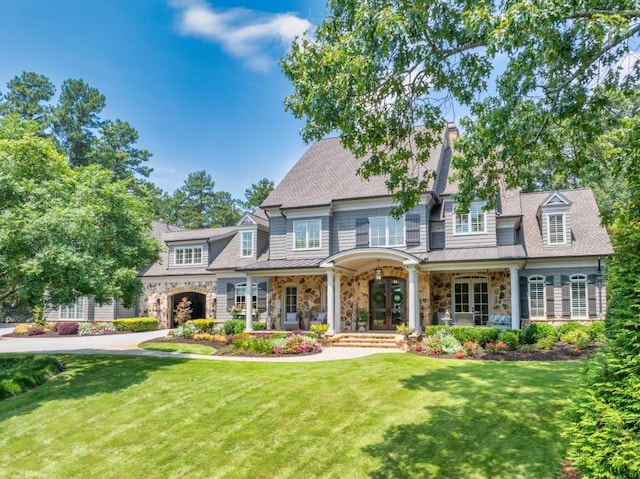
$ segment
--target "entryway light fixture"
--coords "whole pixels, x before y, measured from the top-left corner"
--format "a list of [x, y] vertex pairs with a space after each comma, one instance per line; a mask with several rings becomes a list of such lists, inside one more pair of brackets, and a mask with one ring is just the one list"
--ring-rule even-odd
[[374, 271], [375, 276], [375, 280], [381, 280], [382, 278], [382, 270], [380, 267], [379, 261], [378, 259], [378, 264]]

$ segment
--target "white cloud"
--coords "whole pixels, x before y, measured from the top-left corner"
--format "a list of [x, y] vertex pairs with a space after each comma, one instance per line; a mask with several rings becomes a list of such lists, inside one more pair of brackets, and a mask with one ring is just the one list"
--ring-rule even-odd
[[240, 8], [222, 9], [215, 9], [209, 4], [202, 0], [172, 0], [171, 5], [178, 10], [178, 29], [184, 35], [203, 38], [209, 41], [220, 44], [229, 54], [242, 60], [247, 67], [257, 70], [265, 70], [276, 62], [265, 50], [269, 45], [278, 44], [285, 49], [298, 36], [300, 36], [312, 26], [310, 22], [293, 14], [288, 13], [278, 14], [268, 13]]

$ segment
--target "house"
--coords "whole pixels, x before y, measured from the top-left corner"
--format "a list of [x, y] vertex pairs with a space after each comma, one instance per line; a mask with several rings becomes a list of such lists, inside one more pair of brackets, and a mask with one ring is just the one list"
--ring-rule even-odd
[[419, 204], [400, 218], [389, 215], [393, 202], [382, 177], [364, 180], [355, 174], [360, 162], [334, 138], [317, 141], [298, 161], [255, 213], [245, 215], [235, 227], [192, 230], [170, 228], [157, 233], [167, 248], [161, 260], [141, 273], [144, 290], [139, 306], [140, 314], [158, 316], [163, 327], [172, 326], [172, 313], [182, 296], [191, 299], [195, 317], [216, 317], [220, 322], [237, 315], [247, 320], [247, 330], [255, 320], [267, 321], [268, 326], [281, 330], [290, 325], [307, 327], [312, 320], [326, 317], [330, 333], [353, 329], [357, 310], [363, 308], [369, 311], [368, 329], [385, 331], [405, 322], [418, 332], [426, 325], [451, 320], [457, 324], [480, 325], [495, 324], [519, 328], [532, 321], [590, 321], [603, 318], [606, 307], [604, 264], [613, 251], [606, 231], [600, 223], [596, 202], [590, 189], [529, 193], [512, 190], [502, 192], [495, 209], [484, 210], [485, 202], [475, 200], [467, 213], [459, 213], [453, 196], [458, 186], [448, 178], [454, 139], [458, 130], [450, 125], [442, 131], [441, 142], [433, 148], [425, 165], [411, 165], [417, 175], [429, 170], [437, 172]]

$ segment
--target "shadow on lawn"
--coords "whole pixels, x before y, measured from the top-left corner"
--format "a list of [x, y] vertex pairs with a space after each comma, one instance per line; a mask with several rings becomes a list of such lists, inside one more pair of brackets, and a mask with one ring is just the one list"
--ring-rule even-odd
[[44, 384], [15, 397], [0, 401], [0, 423], [14, 416], [26, 414], [38, 408], [41, 404], [49, 401], [73, 399], [80, 399], [97, 394], [106, 393], [122, 390], [145, 381], [152, 372], [184, 362], [189, 360], [177, 358], [168, 358], [146, 357], [139, 355], [103, 354], [108, 351], [95, 350], [93, 354], [87, 354], [88, 350], [79, 355], [77, 350], [69, 355], [64, 354], [40, 353], [20, 353], [20, 355], [27, 354], [49, 354], [58, 358], [67, 367], [64, 371]]
[[412, 376], [403, 381], [406, 388], [413, 390], [424, 390], [440, 396], [444, 391], [447, 403], [407, 404], [400, 407], [416, 408], [416, 413], [423, 417], [422, 407], [428, 411], [428, 419], [424, 422], [394, 426], [387, 430], [381, 442], [364, 448], [365, 453], [380, 459], [382, 466], [370, 474], [373, 479], [444, 478], [535, 478], [539, 479], [559, 477], [565, 450], [556, 418], [574, 383], [579, 370], [578, 365], [554, 363], [530, 363], [526, 366], [502, 363], [498, 366], [481, 363], [452, 364], [426, 373]]

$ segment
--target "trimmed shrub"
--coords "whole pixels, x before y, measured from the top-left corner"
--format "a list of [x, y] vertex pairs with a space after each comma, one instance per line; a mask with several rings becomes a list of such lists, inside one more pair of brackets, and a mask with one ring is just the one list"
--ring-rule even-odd
[[458, 340], [462, 344], [467, 342], [476, 343], [483, 348], [487, 342], [496, 342], [501, 332], [500, 328], [484, 327], [458, 326], [449, 327], [447, 326], [438, 325], [434, 326], [426, 326], [424, 336], [433, 336], [439, 331], [446, 330]]
[[555, 328], [550, 324], [544, 323], [533, 323], [525, 330], [523, 338], [524, 343], [529, 344], [536, 344], [541, 338], [551, 337], [555, 340], [557, 337], [557, 332]]
[[262, 322], [254, 322], [252, 326], [253, 330], [257, 331], [266, 330], [266, 323]]
[[517, 350], [520, 346], [523, 334], [521, 330], [508, 330], [503, 332], [499, 335], [498, 342], [502, 342], [506, 344], [508, 350]]
[[193, 324], [196, 328], [198, 332], [205, 333], [212, 333], [215, 327], [215, 319], [196, 319], [187, 321], [187, 324]]
[[573, 322], [568, 322], [561, 325], [557, 328], [557, 336], [560, 337], [565, 334], [572, 331], [579, 330], [586, 330], [587, 326], [575, 321]]
[[541, 338], [536, 342], [536, 344], [537, 348], [541, 349], [550, 350], [554, 349], [556, 345], [557, 341], [555, 337], [549, 336], [545, 336]]
[[197, 333], [197, 329], [195, 325], [187, 323], [183, 325], [177, 327], [174, 331], [174, 336], [182, 337], [186, 339], [190, 339]]
[[19, 324], [14, 327], [13, 332], [15, 334], [20, 335], [24, 335], [28, 334], [30, 327], [28, 324]]
[[33, 325], [35, 326], [32, 326], [28, 329], [27, 334], [29, 336], [33, 336], [43, 334], [45, 333], [45, 329], [43, 326], [37, 325]]
[[585, 330], [581, 329], [574, 329], [576, 330], [569, 331], [563, 334], [560, 338], [560, 340], [568, 344], [574, 345], [579, 348], [584, 348], [588, 346], [590, 342], [589, 334]]
[[66, 321], [58, 323], [57, 331], [58, 335], [74, 335], [78, 334], [79, 323], [74, 321]]
[[245, 320], [237, 319], [229, 320], [224, 322], [222, 329], [225, 335], [229, 336], [242, 333], [246, 329], [246, 324]]
[[139, 332], [149, 331], [153, 331], [158, 329], [158, 319], [149, 317], [140, 317], [136, 318], [132, 318], [118, 319], [113, 320], [113, 324], [118, 331]]
[[605, 321], [595, 321], [590, 324], [587, 328], [587, 332], [592, 342], [601, 342], [605, 341], [606, 336], [605, 335]]

